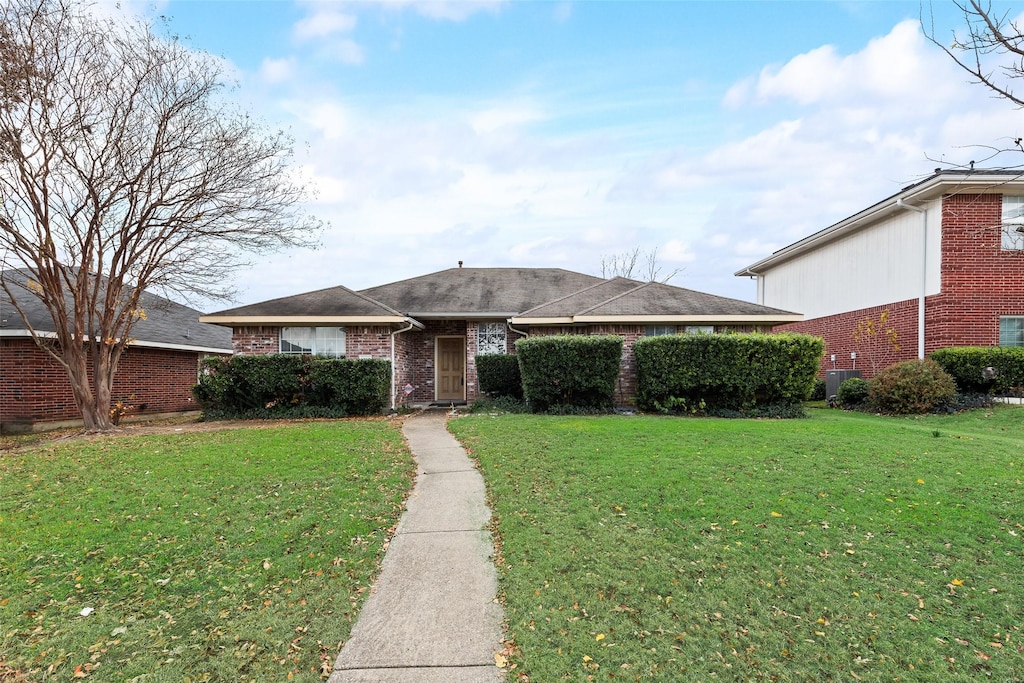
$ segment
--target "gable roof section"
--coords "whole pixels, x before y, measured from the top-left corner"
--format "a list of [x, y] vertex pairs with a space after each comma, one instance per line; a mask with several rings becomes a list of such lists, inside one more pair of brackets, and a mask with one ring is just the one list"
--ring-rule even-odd
[[[207, 353], [232, 353], [231, 331], [215, 325], [201, 323], [199, 311], [148, 292], [144, 292], [141, 298], [141, 306], [148, 316], [136, 321], [131, 332], [132, 346], [192, 351]], [[21, 297], [17, 283], [26, 281], [27, 271], [17, 270], [5, 270], [2, 277], [12, 282], [18, 303], [25, 312], [33, 328], [42, 336], [51, 336], [55, 334], [56, 328], [48, 311], [41, 301], [26, 289]], [[0, 287], [0, 337], [30, 337], [30, 332], [5, 291]]]
[[588, 287], [606, 282], [603, 278], [556, 268], [453, 268], [426, 275], [362, 290], [363, 294], [403, 311], [414, 318], [427, 319], [460, 318], [465, 319], [508, 318], [528, 309]]
[[736, 276], [752, 277], [762, 274], [783, 263], [845, 237], [897, 213], [916, 209], [918, 204], [936, 199], [946, 194], [959, 193], [983, 194], [990, 193], [1010, 193], [1024, 194], [1024, 174], [1019, 170], [1005, 169], [949, 170], [936, 169], [935, 173], [920, 182], [907, 186], [897, 193], [841, 221], [808, 236], [773, 253], [769, 256], [735, 273]]
[[[755, 324], [777, 324], [802, 320], [801, 315], [744, 301], [728, 298], [656, 282], [641, 283], [622, 278], [607, 281], [606, 287], [598, 287], [528, 311], [513, 319], [512, 324], [607, 323], [632, 324], [729, 322]], [[595, 295], [611, 295], [597, 301]]]
[[778, 324], [803, 320], [801, 315], [660, 283], [645, 283], [621, 277], [607, 279], [557, 268], [454, 268], [358, 291], [340, 286], [254, 304], [202, 316], [201, 321], [228, 326], [284, 325], [411, 324], [423, 329], [422, 320], [458, 319], [467, 320], [512, 320], [512, 324], [557, 325], [606, 323], [639, 324], [705, 323]]
[[202, 316], [201, 321], [209, 323], [238, 326], [253, 325], [318, 325], [373, 324], [387, 325], [413, 322], [404, 314], [366, 295], [343, 286], [337, 286], [320, 290], [261, 302]]

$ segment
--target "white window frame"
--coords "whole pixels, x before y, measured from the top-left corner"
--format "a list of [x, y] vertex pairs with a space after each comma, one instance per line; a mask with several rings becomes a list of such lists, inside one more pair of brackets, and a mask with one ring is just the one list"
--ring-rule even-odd
[[647, 325], [645, 328], [645, 336], [651, 337], [673, 335], [678, 333], [678, 327], [675, 325]]
[[1001, 237], [1001, 249], [1005, 251], [1019, 251], [1024, 250], [1024, 195], [1003, 195], [1002, 200]]
[[999, 346], [1009, 347], [1020, 346], [1024, 346], [1024, 316], [1000, 316], [999, 339]]
[[504, 322], [478, 322], [477, 327], [477, 355], [503, 355], [507, 353], [507, 330]]
[[715, 334], [715, 325], [689, 325], [685, 327], [685, 334]]
[[294, 355], [313, 355], [332, 358], [344, 358], [346, 351], [346, 332], [344, 327], [280, 327], [279, 352], [283, 354]]

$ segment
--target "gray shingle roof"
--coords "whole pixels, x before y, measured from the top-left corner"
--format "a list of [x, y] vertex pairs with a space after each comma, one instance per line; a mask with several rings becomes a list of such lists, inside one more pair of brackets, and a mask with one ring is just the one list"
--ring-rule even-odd
[[[232, 349], [231, 330], [218, 326], [199, 322], [199, 311], [145, 291], [141, 299], [142, 307], [148, 317], [136, 321], [131, 333], [132, 338], [143, 344], [179, 347], [201, 351], [218, 350], [229, 353]], [[50, 315], [40, 300], [29, 291], [12, 284], [11, 288], [19, 304], [26, 313], [31, 324], [38, 332], [55, 332], [55, 326]], [[5, 291], [0, 287], [0, 333], [14, 334], [26, 331], [26, 325]], [[25, 283], [25, 271], [15, 270], [4, 270], [1, 277], [13, 283]]]
[[655, 282], [648, 282], [586, 309], [577, 311], [577, 315], [595, 316], [662, 315], [726, 316], [793, 315], [789, 312], [752, 303]]
[[403, 316], [400, 312], [362, 293], [354, 291], [343, 286], [336, 286], [329, 288], [275, 299], [217, 312], [209, 315], [231, 317], [290, 316]]
[[796, 314], [751, 303], [658, 283], [645, 283], [624, 278], [607, 279], [556, 268], [460, 268], [449, 269], [354, 292], [340, 286], [257, 303], [211, 314], [204, 318], [224, 324], [260, 324], [259, 319], [318, 317], [402, 316], [410, 319], [495, 319], [520, 318], [544, 324], [547, 319], [554, 325], [576, 316], [620, 318], [660, 316], [677, 319], [687, 316], [752, 317], [780, 317], [792, 322]]
[[435, 317], [453, 313], [463, 317], [484, 317], [489, 314], [507, 317], [576, 291], [605, 282], [602, 278], [555, 268], [453, 268], [418, 277], [362, 290], [364, 294], [415, 317]]

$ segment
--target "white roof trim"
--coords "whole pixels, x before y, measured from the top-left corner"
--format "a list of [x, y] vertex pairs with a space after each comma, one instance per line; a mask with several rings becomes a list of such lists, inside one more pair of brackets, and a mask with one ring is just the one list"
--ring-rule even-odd
[[[136, 340], [129, 343], [128, 347], [149, 348], [206, 353], [227, 354], [233, 354], [233, 349], [226, 347], [211, 347], [183, 344], [164, 343], [141, 340]], [[29, 330], [21, 329], [13, 330], [0, 330], [0, 337], [7, 338], [17, 338], [32, 339], [33, 335]], [[57, 338], [56, 332], [40, 331], [35, 336], [46, 339], [53, 339]]]

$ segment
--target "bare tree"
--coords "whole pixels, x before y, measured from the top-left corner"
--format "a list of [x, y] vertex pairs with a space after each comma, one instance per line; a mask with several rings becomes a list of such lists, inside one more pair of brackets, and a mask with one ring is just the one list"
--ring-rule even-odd
[[[1024, 97], [1015, 93], [1014, 82], [1024, 77], [1024, 35], [1017, 22], [1009, 19], [1009, 11], [995, 12], [991, 3], [972, 0], [965, 2], [953, 0], [965, 19], [966, 26], [958, 30], [953, 30], [948, 38], [940, 37], [936, 32], [934, 13], [930, 13], [927, 22], [922, 14], [922, 25], [925, 35], [948, 55], [978, 83], [983, 84], [999, 96], [1024, 108]], [[1014, 141], [1015, 147], [1021, 147], [1020, 139]]]
[[[146, 288], [188, 300], [230, 298], [229, 275], [244, 263], [244, 253], [312, 244], [321, 224], [301, 211], [306, 189], [290, 172], [291, 139], [281, 131], [269, 131], [227, 101], [223, 67], [217, 59], [160, 36], [144, 21], [98, 16], [71, 0], [1, 0], [0, 17], [0, 268], [19, 268], [28, 275], [20, 287], [13, 278], [0, 283], [40, 346], [65, 368], [86, 428], [103, 431], [113, 427], [109, 411], [112, 382], [124, 350], [130, 345], [133, 324], [145, 314], [139, 300]], [[21, 302], [37, 296], [53, 319], [57, 334], [49, 341], [33, 330]]]
[[674, 269], [665, 276], [661, 278], [662, 266], [658, 263], [657, 252], [657, 246], [648, 252], [642, 252], [640, 247], [636, 247], [631, 251], [601, 257], [601, 276], [608, 279], [616, 277], [632, 278], [642, 278], [648, 282], [656, 282], [667, 283], [682, 271], [679, 267]]

